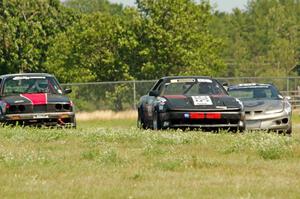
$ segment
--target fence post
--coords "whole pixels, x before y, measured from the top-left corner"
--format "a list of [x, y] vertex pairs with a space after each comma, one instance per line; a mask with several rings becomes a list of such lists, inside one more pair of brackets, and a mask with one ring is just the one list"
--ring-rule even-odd
[[289, 86], [290, 88], [289, 81], [289, 76], [287, 76], [287, 81], [286, 79], [287, 83], [286, 81], [287, 85], [286, 87], [287, 89], [287, 96], [289, 96], [289, 88], [290, 90]]
[[133, 104], [134, 102], [133, 107], [135, 111], [136, 109], [136, 83], [134, 79], [133, 81]]

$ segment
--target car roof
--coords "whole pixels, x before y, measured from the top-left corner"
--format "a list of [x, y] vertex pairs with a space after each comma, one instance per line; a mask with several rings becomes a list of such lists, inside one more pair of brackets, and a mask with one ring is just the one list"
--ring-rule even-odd
[[206, 76], [166, 76], [161, 78], [162, 79], [166, 79], [164, 80], [173, 79], [179, 79], [194, 78], [198, 78], [209, 79], [213, 79], [213, 78]]
[[0, 78], [4, 79], [12, 77], [25, 76], [34, 76], [32, 77], [37, 76], [42, 76], [49, 77], [53, 77], [53, 75], [46, 73], [18, 73], [16, 74], [11, 74], [1, 75]]
[[264, 87], [273, 86], [272, 84], [258, 83], [245, 83], [241, 84], [231, 85], [227, 88], [249, 88]]

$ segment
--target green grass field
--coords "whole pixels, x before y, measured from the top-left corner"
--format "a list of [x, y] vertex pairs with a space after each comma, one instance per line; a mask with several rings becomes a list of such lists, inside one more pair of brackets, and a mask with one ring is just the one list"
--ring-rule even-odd
[[[295, 129], [293, 137], [289, 137], [270, 133], [258, 132], [254, 133], [234, 134], [225, 132], [220, 134], [199, 132], [165, 131], [155, 132], [150, 130], [144, 131], [134, 128], [135, 121], [131, 120], [121, 121], [101, 121], [81, 122], [76, 130], [20, 128], [0, 128], [0, 198], [173, 198], [300, 198], [300, 132]], [[298, 116], [294, 118], [294, 123], [299, 120]]]

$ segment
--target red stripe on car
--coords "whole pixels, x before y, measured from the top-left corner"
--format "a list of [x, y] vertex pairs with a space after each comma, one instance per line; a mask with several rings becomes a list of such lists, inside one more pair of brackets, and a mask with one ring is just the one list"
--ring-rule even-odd
[[47, 104], [47, 94], [43, 93], [35, 93], [31, 94], [21, 94], [20, 96], [27, 99], [28, 100], [34, 105], [43, 105]]

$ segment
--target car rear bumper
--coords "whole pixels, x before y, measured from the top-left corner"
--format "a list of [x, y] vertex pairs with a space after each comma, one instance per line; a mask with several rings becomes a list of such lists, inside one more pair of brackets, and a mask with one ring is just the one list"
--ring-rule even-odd
[[180, 111], [174, 111], [168, 112], [160, 113], [159, 117], [163, 128], [179, 128], [183, 127], [200, 128], [238, 128], [243, 129], [245, 125], [244, 122], [244, 114], [241, 112], [200, 112]]

